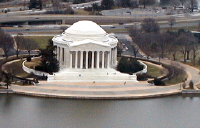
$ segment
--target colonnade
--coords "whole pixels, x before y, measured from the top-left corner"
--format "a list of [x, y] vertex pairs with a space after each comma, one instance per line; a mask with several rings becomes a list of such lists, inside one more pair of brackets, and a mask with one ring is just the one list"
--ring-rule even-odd
[[57, 55], [57, 59], [59, 62], [60, 66], [63, 65], [67, 65], [67, 52], [66, 48], [58, 47], [57, 46], [55, 53]]
[[59, 61], [60, 65], [60, 66], [64, 66], [75, 69], [91, 69], [108, 68], [116, 65], [117, 57], [117, 48], [111, 48], [110, 51], [70, 51], [65, 48], [64, 48], [57, 46], [57, 48], [55, 52], [57, 55], [57, 60]]
[[74, 68], [87, 69], [91, 68], [92, 69], [97, 68], [95, 69], [104, 68], [109, 68], [110, 66], [110, 51], [71, 51], [70, 54], [70, 68]]

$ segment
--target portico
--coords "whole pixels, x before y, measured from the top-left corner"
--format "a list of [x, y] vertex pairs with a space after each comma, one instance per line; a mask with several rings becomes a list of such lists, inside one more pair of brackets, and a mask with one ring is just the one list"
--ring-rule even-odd
[[[95, 69], [104, 68], [110, 68], [112, 66], [116, 65], [116, 57], [115, 55], [117, 48], [112, 48], [111, 50], [103, 51], [70, 51], [69, 56], [70, 54], [69, 64], [71, 65], [68, 67], [78, 69], [76, 68], [84, 69], [97, 68]], [[65, 48], [57, 47], [56, 53], [57, 55], [57, 60], [59, 60], [60, 64], [60, 66], [66, 66], [67, 64], [67, 55], [66, 51], [67, 51]]]

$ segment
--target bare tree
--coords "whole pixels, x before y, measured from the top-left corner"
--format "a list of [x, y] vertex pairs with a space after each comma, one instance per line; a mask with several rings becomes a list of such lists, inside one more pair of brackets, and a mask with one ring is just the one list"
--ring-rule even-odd
[[170, 17], [168, 21], [171, 28], [172, 30], [172, 26], [175, 24], [176, 20], [175, 17]]
[[197, 0], [190, 0], [190, 1], [191, 12], [193, 12], [195, 7], [199, 6], [198, 5], [198, 4]]
[[134, 37], [138, 35], [139, 34], [141, 34], [141, 30], [135, 25], [134, 25], [130, 27], [128, 31], [129, 32], [129, 36], [133, 38]]
[[172, 52], [173, 60], [176, 60], [176, 55], [178, 51], [178, 44], [177, 46], [176, 42], [174, 42], [170, 49], [171, 54]]
[[179, 0], [182, 6], [184, 6], [184, 5], [187, 0]]
[[162, 34], [157, 34], [157, 38], [155, 39], [157, 44], [157, 46], [160, 52], [161, 56], [159, 57], [163, 58], [164, 57], [164, 53], [170, 52], [169, 51], [172, 45], [172, 41], [173, 43], [175, 39], [176, 38], [168, 33], [160, 33]]
[[25, 40], [23, 36], [19, 36], [19, 34], [17, 34], [17, 36], [15, 38], [15, 44], [16, 54], [17, 58], [18, 58], [20, 51], [20, 47], [22, 47], [24, 40]]
[[199, 6], [198, 5], [198, 4], [197, 0], [187, 0], [187, 2], [185, 2], [186, 9], [187, 8], [191, 9], [190, 10], [190, 12], [193, 12], [195, 7]]
[[197, 41], [193, 43], [192, 46], [191, 50], [192, 50], [193, 61], [193, 65], [197, 64], [196, 63], [196, 58], [199, 53], [198, 51], [199, 47], [199, 44], [197, 42]]
[[135, 58], [136, 58], [136, 57], [139, 52], [138, 48], [136, 47], [135, 43], [131, 42], [131, 49], [133, 53]]
[[66, 26], [60, 26], [60, 28], [63, 32], [69, 27]]
[[61, 3], [60, 5], [61, 1], [59, 0], [51, 0], [53, 8], [54, 11], [61, 10]]
[[38, 49], [38, 45], [34, 40], [26, 38], [24, 38], [23, 43], [23, 45], [21, 45], [22, 49], [27, 50], [28, 54], [30, 55], [31, 50], [33, 50]]
[[148, 0], [139, 0], [139, 3], [142, 4], [143, 4], [143, 8], [146, 8], [146, 5]]
[[141, 26], [141, 28], [143, 32], [149, 33], [153, 32], [156, 33], [160, 31], [160, 28], [157, 22], [152, 18], [146, 18], [142, 21]]
[[13, 48], [14, 44], [14, 40], [13, 40], [12, 36], [6, 33], [2, 30], [0, 30], [0, 46], [3, 50], [4, 51], [4, 55], [6, 56], [7, 59], [9, 51]]
[[133, 40], [141, 50], [143, 52], [147, 55], [147, 59], [150, 55], [151, 56], [152, 53], [156, 53], [154, 52], [157, 51], [157, 46], [154, 45], [155, 43], [154, 44], [155, 40], [155, 34], [153, 33], [142, 33], [140, 34], [139, 34], [133, 38]]
[[189, 53], [192, 48], [192, 43], [193, 45], [196, 41], [196, 39], [191, 33], [187, 32], [188, 33], [183, 33], [178, 37], [176, 41], [178, 44], [180, 51], [183, 55], [184, 62], [186, 62], [187, 59], [189, 59]]
[[169, 3], [171, 5], [175, 8], [174, 9], [176, 9], [176, 7], [180, 5], [181, 4], [179, 0], [170, 0]]

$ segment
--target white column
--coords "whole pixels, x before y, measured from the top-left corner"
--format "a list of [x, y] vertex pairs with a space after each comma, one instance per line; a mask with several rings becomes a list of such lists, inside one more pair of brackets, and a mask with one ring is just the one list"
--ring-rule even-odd
[[[58, 55], [57, 54], [57, 45], [54, 51], [54, 54]], [[57, 60], [57, 55], [56, 58]]]
[[114, 65], [114, 47], [112, 50], [112, 65]]
[[60, 46], [60, 56], [59, 61], [60, 59], [60, 65], [63, 65], [62, 56], [62, 48]]
[[73, 65], [72, 60], [72, 52], [70, 52], [70, 68], [72, 68], [72, 63]]
[[59, 62], [60, 64], [60, 47], [56, 47], [58, 48], [57, 53], [57, 59]]
[[97, 51], [97, 63], [96, 61], [97, 65], [96, 68], [99, 69], [99, 51]]
[[115, 46], [115, 50], [114, 55], [115, 58], [114, 61], [115, 59], [114, 63], [116, 66], [117, 58], [117, 48]]
[[63, 65], [65, 65], [65, 48], [62, 48], [62, 57]]
[[86, 51], [86, 69], [88, 69], [88, 51]]
[[83, 51], [81, 51], [80, 63], [80, 67], [82, 70], [83, 66]]
[[94, 51], [92, 51], [92, 70], [94, 67]]
[[110, 66], [110, 52], [108, 50], [107, 55], [107, 68], [111, 67]]
[[102, 51], [102, 68], [105, 68], [104, 65], [105, 54], [103, 53], [106, 51]]
[[78, 51], [75, 51], [75, 68], [77, 68], [78, 56]]
[[112, 60], [114, 59], [113, 56], [113, 47], [111, 50], [111, 64], [112, 66], [114, 61]]
[[64, 48], [64, 65], [67, 66], [67, 50], [68, 49]]

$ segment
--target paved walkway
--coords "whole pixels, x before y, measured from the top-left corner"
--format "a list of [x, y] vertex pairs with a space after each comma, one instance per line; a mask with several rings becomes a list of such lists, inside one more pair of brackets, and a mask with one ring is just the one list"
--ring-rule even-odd
[[[180, 84], [168, 86], [155, 86], [150, 84], [146, 82], [132, 82], [122, 83], [124, 82], [118, 83], [119, 82], [113, 83], [106, 83], [102, 82], [96, 83], [81, 82], [83, 83], [75, 82], [71, 82], [66, 83], [60, 82], [49, 83], [45, 81], [40, 81], [40, 84], [37, 86], [22, 86], [12, 85], [12, 87], [11, 87], [15, 93], [30, 95], [37, 96], [51, 97], [66, 98], [70, 98], [91, 99], [122, 99], [141, 98], [154, 97], [170, 95], [175, 94], [181, 93]], [[186, 70], [188, 74], [188, 78], [186, 82], [188, 84], [191, 79], [194, 83], [196, 85], [200, 83], [200, 79], [199, 70], [190, 66], [181, 63], [177, 63], [183, 66]], [[172, 60], [161, 60], [163, 63], [170, 64]]]
[[193, 81], [195, 86], [198, 86], [196, 85], [200, 84], [200, 78], [199, 69], [193, 67], [185, 64], [183, 63], [181, 63], [174, 61], [166, 59], [161, 59], [162, 64], [163, 63], [171, 65], [169, 64], [174, 63], [183, 67], [187, 73], [188, 75], [188, 77], [186, 82], [187, 86], [191, 80]]

